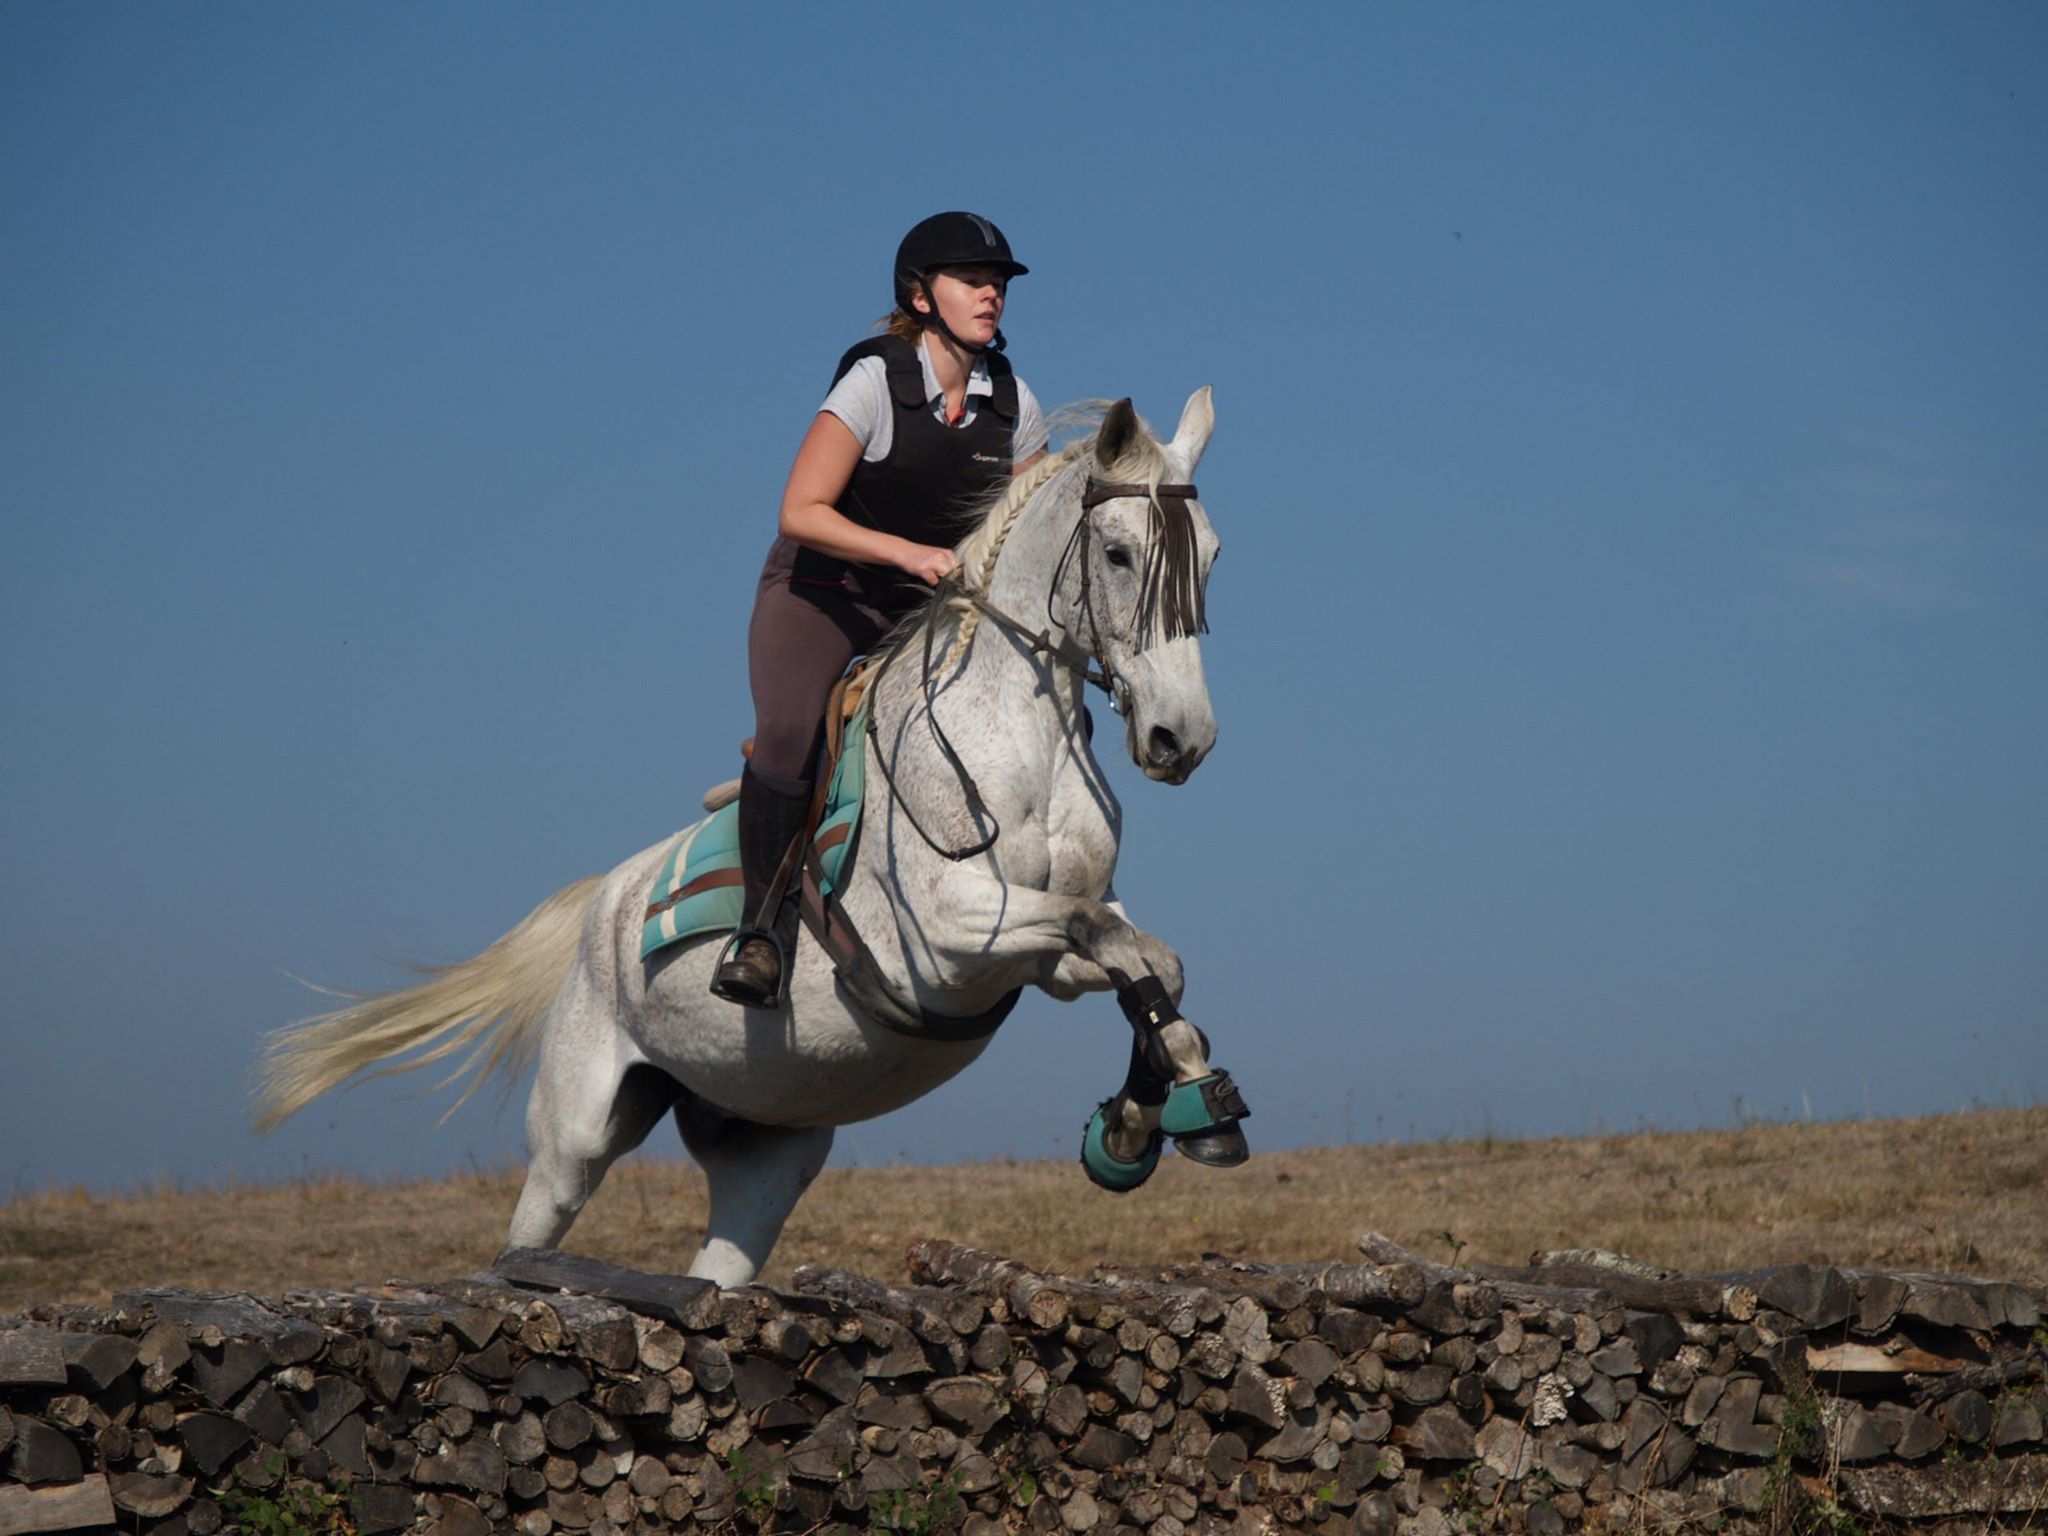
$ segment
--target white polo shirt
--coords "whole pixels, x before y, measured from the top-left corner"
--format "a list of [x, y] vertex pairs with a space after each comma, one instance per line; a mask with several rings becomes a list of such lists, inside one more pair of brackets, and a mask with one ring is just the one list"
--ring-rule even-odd
[[[820, 408], [841, 420], [863, 445], [862, 460], [873, 464], [886, 458], [893, 444], [893, 406], [883, 359], [872, 356], [860, 359], [830, 391]], [[1050, 436], [1040, 405], [1022, 378], [1017, 376], [1018, 408], [1012, 443], [1012, 462], [1019, 465], [1048, 446]], [[977, 358], [970, 371], [963, 400], [964, 414], [957, 426], [969, 425], [976, 418], [979, 399], [991, 396], [993, 387], [984, 359]], [[936, 419], [946, 421], [946, 403], [925, 345], [917, 345], [928, 403]]]

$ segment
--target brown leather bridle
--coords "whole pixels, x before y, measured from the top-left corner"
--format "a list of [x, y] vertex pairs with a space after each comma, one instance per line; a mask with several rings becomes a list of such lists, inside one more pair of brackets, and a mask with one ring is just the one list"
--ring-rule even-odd
[[[976, 783], [936, 720], [933, 649], [937, 618], [953, 596], [963, 597], [1030, 652], [1056, 661], [1109, 696], [1112, 709], [1121, 716], [1129, 711], [1130, 689], [1112, 668], [1103, 646], [1092, 599], [1090, 547], [1094, 508], [1106, 502], [1131, 497], [1149, 500], [1154, 528], [1141, 578], [1138, 620], [1141, 631], [1157, 614], [1169, 639], [1206, 632], [1204, 593], [1190, 505], [1200, 494], [1194, 484], [1146, 484], [1100, 481], [1090, 475], [1081, 500], [1081, 514], [1051, 578], [1046, 596], [1047, 628], [1034, 631], [950, 575], [940, 582], [924, 614], [922, 689], [926, 698], [926, 718], [935, 742], [959, 781], [971, 817], [992, 827], [981, 841], [956, 849], [945, 847], [926, 831], [899, 792], [879, 740], [878, 712], [869, 706], [867, 728], [891, 796], [926, 844], [947, 860], [959, 862], [990, 850], [1001, 835], [1000, 823], [980, 795]], [[1074, 638], [1051, 608], [1067, 567], [1078, 553], [1081, 572], [1081, 609], [1089, 636], [1085, 647]]]

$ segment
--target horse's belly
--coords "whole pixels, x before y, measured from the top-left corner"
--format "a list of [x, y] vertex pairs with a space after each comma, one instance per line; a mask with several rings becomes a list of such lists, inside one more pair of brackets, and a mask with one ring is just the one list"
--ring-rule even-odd
[[694, 1095], [733, 1114], [758, 1123], [797, 1126], [848, 1124], [888, 1113], [919, 1098], [963, 1070], [986, 1049], [987, 1040], [959, 1043], [914, 1040], [856, 1018], [839, 1003], [828, 966], [798, 963], [793, 1011], [773, 1013], [740, 1008], [710, 997], [707, 989], [715, 944], [687, 950], [661, 972], [649, 994], [637, 1042], [652, 1064], [671, 1074]]

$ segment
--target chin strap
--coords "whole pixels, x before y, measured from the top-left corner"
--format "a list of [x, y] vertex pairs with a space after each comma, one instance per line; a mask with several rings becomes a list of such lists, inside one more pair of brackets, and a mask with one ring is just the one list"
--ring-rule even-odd
[[977, 357], [988, 351], [1003, 352], [1006, 347], [1006, 339], [998, 326], [991, 343], [979, 345], [968, 342], [957, 335], [946, 322], [927, 280], [920, 275], [919, 286], [930, 306], [930, 315], [914, 317], [934, 326], [951, 342], [969, 355]]

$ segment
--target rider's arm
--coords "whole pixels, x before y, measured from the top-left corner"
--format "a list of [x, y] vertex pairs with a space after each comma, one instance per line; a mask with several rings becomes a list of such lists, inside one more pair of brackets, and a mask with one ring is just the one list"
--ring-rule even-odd
[[1045, 456], [1049, 446], [1049, 433], [1042, 409], [1030, 387], [1019, 377], [1016, 381], [1019, 398], [1019, 411], [1013, 439], [1013, 457], [1012, 476], [1022, 474]]
[[864, 450], [858, 436], [834, 414], [821, 411], [815, 418], [797, 454], [783, 496], [779, 524], [781, 533], [802, 545], [842, 559], [896, 567], [933, 582], [956, 564], [950, 551], [939, 550], [853, 522], [837, 510], [835, 503], [844, 493]]

